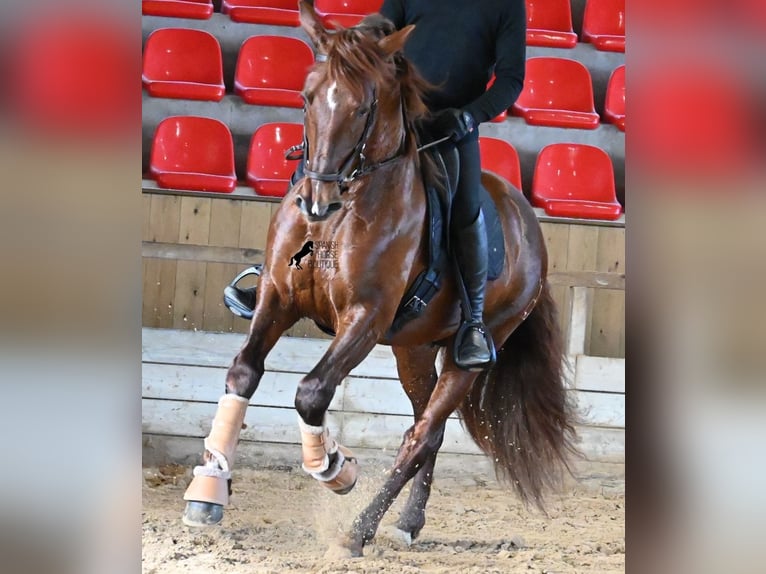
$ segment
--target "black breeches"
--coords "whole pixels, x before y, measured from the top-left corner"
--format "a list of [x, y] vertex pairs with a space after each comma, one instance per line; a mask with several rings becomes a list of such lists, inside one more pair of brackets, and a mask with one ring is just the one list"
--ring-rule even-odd
[[456, 148], [458, 152], [460, 161], [460, 173], [452, 209], [452, 223], [453, 229], [461, 229], [466, 227], [474, 221], [478, 215], [480, 207], [479, 190], [481, 183], [481, 168], [480, 153], [477, 134], [474, 132], [456, 144]]

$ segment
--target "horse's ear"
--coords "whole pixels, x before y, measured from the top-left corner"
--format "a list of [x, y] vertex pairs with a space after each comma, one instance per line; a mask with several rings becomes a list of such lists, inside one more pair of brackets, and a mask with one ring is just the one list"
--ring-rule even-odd
[[415, 28], [415, 25], [409, 25], [385, 37], [378, 41], [378, 45], [383, 51], [385, 53], [390, 56], [402, 49], [408, 37]]
[[298, 1], [300, 20], [302, 27], [306, 32], [316, 48], [320, 51], [325, 45], [328, 37], [328, 33], [319, 20], [312, 4], [303, 0]]

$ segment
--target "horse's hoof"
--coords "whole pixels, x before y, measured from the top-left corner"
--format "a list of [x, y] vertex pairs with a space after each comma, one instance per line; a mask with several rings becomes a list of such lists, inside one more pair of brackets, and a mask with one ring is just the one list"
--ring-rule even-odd
[[339, 560], [363, 557], [363, 544], [354, 541], [348, 537], [344, 536], [331, 543], [323, 558], [330, 560]]
[[221, 522], [223, 515], [223, 506], [219, 504], [207, 502], [188, 501], [184, 512], [182, 518], [183, 523], [192, 527], [206, 527], [213, 526]]

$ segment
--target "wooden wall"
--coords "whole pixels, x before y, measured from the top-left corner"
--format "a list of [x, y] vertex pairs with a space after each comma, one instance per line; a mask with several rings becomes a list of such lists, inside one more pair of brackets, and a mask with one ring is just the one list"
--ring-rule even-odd
[[[142, 325], [147, 327], [218, 332], [247, 332], [248, 322], [236, 317], [225, 308], [222, 301], [223, 288], [241, 270], [250, 264], [262, 262], [269, 219], [278, 206], [277, 202], [249, 197], [240, 199], [228, 196], [216, 197], [189, 194], [173, 195], [145, 191], [143, 195], [143, 304]], [[549, 274], [554, 296], [559, 306], [562, 329], [568, 333], [573, 287], [587, 287], [588, 307], [584, 354], [608, 357], [625, 357], [624, 309], [625, 225], [599, 225], [562, 220], [558, 221], [540, 216], [549, 251]], [[326, 337], [311, 323], [304, 320], [286, 333], [292, 336]]]
[[[218, 398], [223, 394], [227, 369], [244, 340], [243, 334], [194, 332], [180, 330], [144, 328], [143, 332], [142, 367], [142, 420], [144, 461], [148, 464], [180, 463], [196, 465], [216, 410]], [[367, 466], [371, 460], [392, 457], [399, 447], [404, 431], [413, 424], [411, 406], [399, 382], [394, 359], [389, 347], [377, 346], [337, 389], [328, 412], [327, 423], [336, 438], [357, 453]], [[282, 337], [266, 359], [266, 371], [247, 411], [237, 455], [238, 465], [296, 464], [300, 457], [298, 416], [293, 406], [298, 381], [320, 360], [330, 341], [311, 338]], [[625, 404], [624, 359], [577, 356], [568, 356], [570, 368], [567, 384], [583, 424], [577, 426], [580, 449], [584, 456], [576, 461], [576, 477], [590, 481], [597, 488], [624, 478], [625, 434]], [[462, 427], [454, 412], [447, 422], [439, 466], [443, 466], [444, 455], [453, 457], [458, 464], [445, 469], [458, 475], [480, 467], [487, 472], [491, 465]]]

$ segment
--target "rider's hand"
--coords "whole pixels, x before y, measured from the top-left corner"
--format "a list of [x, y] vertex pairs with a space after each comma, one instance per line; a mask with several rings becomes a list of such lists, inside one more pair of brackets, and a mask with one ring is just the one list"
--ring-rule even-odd
[[454, 142], [458, 142], [475, 129], [475, 121], [469, 112], [454, 108], [448, 108], [437, 113], [432, 119], [430, 123], [433, 132], [437, 138], [448, 137]]

